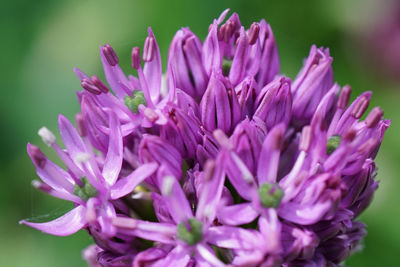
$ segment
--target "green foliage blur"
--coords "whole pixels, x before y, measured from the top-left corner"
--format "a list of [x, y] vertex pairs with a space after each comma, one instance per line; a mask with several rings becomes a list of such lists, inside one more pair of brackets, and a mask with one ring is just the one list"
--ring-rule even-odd
[[[201, 1], [77, 0], [35, 0], [2, 1], [0, 13], [1, 40], [0, 45], [0, 71], [1, 75], [0, 120], [0, 266], [87, 266], [81, 258], [81, 250], [92, 242], [84, 230], [70, 237], [53, 237], [18, 224], [19, 219], [30, 218], [47, 220], [55, 213], [63, 213], [71, 207], [64, 201], [56, 200], [33, 189], [29, 184], [37, 176], [26, 152], [27, 141], [39, 145], [47, 155], [54, 159], [54, 153], [42, 143], [36, 132], [43, 125], [57, 133], [57, 117], [60, 112], [71, 119], [79, 109], [75, 94], [80, 88], [79, 83], [72, 70], [75, 65], [91, 75], [96, 74], [103, 77], [99, 56], [99, 45], [110, 43], [118, 54], [124, 70], [130, 72], [130, 51], [133, 46], [142, 46], [146, 35], [147, 26], [151, 26], [156, 35], [165, 63], [169, 42], [179, 27], [188, 26], [203, 39], [206, 35], [209, 24], [227, 7], [239, 13], [242, 23], [247, 26], [264, 17], [271, 25], [277, 40], [281, 61], [281, 71], [293, 79], [297, 73], [312, 44], [329, 47], [334, 58], [333, 64], [336, 81], [341, 85], [350, 84], [353, 89], [352, 99], [364, 90], [372, 90], [374, 94], [371, 106], [381, 106], [385, 112], [385, 117], [392, 119], [392, 125], [388, 131], [377, 159], [380, 187], [371, 206], [360, 218], [367, 223], [368, 234], [363, 243], [364, 249], [345, 262], [349, 266], [397, 266], [397, 257], [400, 250], [400, 195], [397, 191], [400, 187], [400, 180], [398, 176], [400, 155], [399, 120], [400, 83], [387, 76], [369, 60], [370, 53], [363, 49], [366, 44], [363, 38], [371, 27], [387, 14], [382, 10], [390, 1], [374, 0], [357, 0], [259, 1], [205, 0]], [[374, 51], [375, 55], [379, 55], [380, 51]]]

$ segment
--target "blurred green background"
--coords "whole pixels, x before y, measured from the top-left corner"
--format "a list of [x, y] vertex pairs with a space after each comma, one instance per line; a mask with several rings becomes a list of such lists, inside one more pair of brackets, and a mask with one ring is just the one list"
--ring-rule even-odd
[[[143, 46], [147, 26], [151, 26], [156, 35], [165, 62], [169, 42], [179, 27], [188, 26], [203, 39], [212, 20], [227, 6], [238, 13], [245, 26], [264, 18], [271, 24], [278, 43], [282, 72], [294, 79], [312, 44], [330, 47], [334, 62], [335, 79], [340, 85], [351, 84], [354, 91], [352, 98], [364, 90], [373, 90], [372, 106], [379, 105], [385, 110], [385, 116], [392, 119], [392, 125], [388, 131], [377, 159], [379, 169], [378, 176], [381, 182], [373, 203], [361, 218], [368, 224], [368, 234], [364, 241], [365, 249], [353, 256], [345, 264], [351, 266], [398, 266], [398, 254], [400, 250], [400, 208], [400, 179], [397, 174], [399, 170], [400, 150], [399, 128], [400, 72], [396, 72], [387, 61], [376, 60], [383, 51], [389, 51], [384, 46], [389, 40], [377, 49], [373, 44], [378, 26], [385, 28], [387, 19], [395, 16], [393, 4], [399, 1], [345, 0], [327, 1], [319, 0], [297, 1], [218, 1], [214, 0], [192, 1], [79, 0], [63, 1], [39, 0], [2, 1], [0, 21], [1, 37], [1, 57], [0, 138], [1, 142], [0, 157], [0, 266], [86, 266], [79, 253], [92, 241], [83, 230], [74, 236], [64, 238], [49, 236], [24, 226], [18, 225], [20, 219], [62, 212], [70, 208], [68, 204], [35, 191], [29, 182], [37, 177], [26, 153], [26, 145], [28, 141], [41, 146], [44, 152], [52, 155], [51, 151], [43, 145], [36, 133], [43, 124], [57, 133], [57, 114], [62, 113], [71, 119], [78, 108], [74, 91], [80, 90], [79, 83], [72, 70], [75, 65], [90, 74], [103, 74], [98, 54], [99, 44], [110, 43], [117, 52], [124, 69], [129, 72], [131, 47], [136, 45]], [[400, 40], [400, 30], [394, 31], [393, 36]], [[400, 28], [400, 18], [393, 18], [394, 23]], [[397, 59], [388, 55], [388, 61]]]

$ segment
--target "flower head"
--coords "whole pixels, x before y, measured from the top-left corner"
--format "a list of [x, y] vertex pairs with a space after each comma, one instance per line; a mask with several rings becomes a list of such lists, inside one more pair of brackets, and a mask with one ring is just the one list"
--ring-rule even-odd
[[28, 153], [41, 180], [31, 183], [38, 189], [55, 197], [73, 202], [75, 207], [69, 212], [54, 221], [38, 223], [23, 219], [22, 223], [53, 235], [69, 235], [85, 228], [97, 244], [84, 251], [83, 256], [91, 266], [337, 266], [352, 252], [365, 234], [365, 225], [357, 221], [357, 217], [369, 204], [378, 185], [374, 160], [390, 121], [383, 119], [383, 111], [378, 107], [374, 108], [361, 120], [368, 107], [371, 96], [370, 92], [363, 93], [349, 105], [351, 88], [334, 83], [329, 49], [313, 47], [300, 72], [293, 81], [279, 74], [280, 65], [275, 38], [269, 25], [263, 20], [254, 23], [246, 30], [236, 13], [226, 19], [227, 9], [210, 25], [208, 35], [203, 42], [188, 28], [180, 29], [173, 38], [169, 51], [166, 75], [162, 77], [161, 56], [155, 36], [150, 28], [142, 49], [132, 48], [132, 67], [137, 70], [138, 77], [126, 76], [119, 66], [120, 59], [109, 43], [99, 48], [107, 83], [74, 68], [84, 90], [77, 93], [82, 112], [76, 115], [77, 130], [65, 116], [59, 116], [59, 127], [65, 150], [58, 145], [54, 135], [45, 127], [38, 131], [45, 144], [53, 148], [64, 164], [62, 168], [48, 159], [37, 146], [28, 144]]

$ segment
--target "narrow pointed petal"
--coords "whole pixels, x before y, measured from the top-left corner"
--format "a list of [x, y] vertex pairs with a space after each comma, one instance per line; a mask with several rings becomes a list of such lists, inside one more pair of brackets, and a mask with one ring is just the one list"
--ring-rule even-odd
[[176, 246], [173, 250], [168, 253], [167, 256], [151, 265], [152, 267], [181, 266], [187, 266], [188, 263], [190, 259], [190, 256], [187, 250], [182, 246]]
[[263, 19], [260, 23], [259, 39], [262, 51], [260, 62], [260, 68], [258, 72], [256, 80], [258, 84], [261, 88], [273, 80], [275, 76], [279, 73], [280, 68], [280, 64], [277, 46], [272, 30], [269, 24]]
[[217, 24], [219, 24], [223, 22], [226, 17], [226, 16], [230, 10], [229, 8], [228, 8], [224, 10], [220, 15], [217, 20]]
[[232, 87], [226, 79], [221, 73], [213, 72], [206, 90], [202, 98], [200, 105], [201, 120], [204, 126], [207, 130], [212, 131], [218, 128], [227, 133], [231, 130], [232, 126], [236, 124], [240, 118], [240, 109], [235, 92], [233, 92]]
[[174, 242], [176, 231], [176, 225], [172, 224], [153, 222], [124, 217], [116, 217], [112, 219], [112, 223], [117, 229], [118, 233], [120, 233], [145, 239], [166, 244], [173, 244]]
[[[256, 77], [257, 73], [259, 70], [262, 61], [261, 60], [262, 51], [261, 48], [260, 41], [261, 40], [257, 39], [254, 44], [250, 46], [249, 50], [249, 54], [246, 69], [246, 75], [253, 77]], [[250, 39], [251, 35], [249, 38]]]
[[162, 72], [161, 59], [159, 47], [156, 40], [151, 28], [149, 26], [148, 31], [148, 36], [154, 39], [154, 46], [152, 51], [153, 55], [152, 60], [145, 63], [144, 65], [143, 72], [146, 78], [150, 93], [151, 98], [153, 103], [158, 103], [160, 95], [161, 84]]
[[200, 218], [206, 221], [211, 222], [213, 221], [216, 215], [217, 211], [217, 207], [222, 195], [222, 192], [225, 179], [225, 174], [223, 170], [223, 162], [221, 157], [215, 161], [211, 161], [206, 162], [203, 175], [203, 183], [199, 198], [198, 204], [196, 212], [196, 218]]
[[27, 148], [28, 153], [30, 157], [36, 168], [37, 173], [40, 178], [45, 183], [57, 191], [65, 192], [71, 195], [74, 189], [74, 185], [73, 180], [69, 173], [64, 170], [57, 165], [52, 162], [41, 152], [39, 148], [35, 146], [28, 143]]
[[133, 266], [131, 267], [142, 267], [150, 264], [156, 261], [166, 257], [167, 255], [166, 251], [160, 248], [149, 248], [137, 254], [134, 259]]
[[227, 206], [220, 208], [217, 215], [218, 221], [222, 223], [222, 224], [235, 226], [237, 225], [241, 225], [249, 223], [256, 219], [257, 216], [259, 215], [257, 211], [254, 210], [251, 204], [247, 203], [243, 203], [234, 205], [230, 206]]
[[[186, 221], [190, 218], [194, 216], [189, 203], [186, 196], [176, 178], [169, 176], [165, 176], [159, 173], [158, 177], [158, 181], [161, 187], [161, 190], [165, 200], [167, 203], [167, 207], [172, 218], [177, 224]], [[158, 172], [161, 173], [161, 170]], [[168, 170], [165, 171], [168, 172]]]
[[267, 251], [273, 253], [279, 253], [281, 249], [281, 223], [278, 218], [276, 210], [272, 209], [268, 209], [265, 216], [260, 217], [258, 224], [260, 231], [264, 237], [266, 242]]
[[235, 86], [244, 78], [245, 73], [245, 69], [248, 59], [249, 48], [248, 39], [243, 27], [242, 27], [238, 41], [238, 42], [232, 64], [229, 74], [229, 78], [232, 84]]
[[193, 97], [196, 97], [196, 94], [194, 86], [191, 81], [190, 75], [194, 77], [187, 65], [183, 48], [183, 44], [186, 40], [187, 36], [185, 36], [185, 30], [179, 30], [174, 37], [171, 44], [169, 51], [169, 62], [168, 66], [175, 75], [175, 79], [177, 87], [184, 91]]
[[68, 119], [62, 115], [59, 115], [58, 121], [61, 137], [66, 148], [69, 154], [74, 162], [77, 166], [81, 166], [81, 162], [79, 160], [79, 156], [80, 158], [82, 154], [88, 154], [88, 153], [87, 149], [82, 139], [75, 128], [74, 127]]
[[265, 137], [262, 131], [260, 131], [257, 124], [255, 121], [249, 121], [246, 117], [246, 119], [240, 122], [236, 127], [233, 134], [231, 135], [230, 139], [235, 151], [245, 164], [252, 174], [256, 174], [258, 159], [260, 154], [262, 143]]
[[203, 62], [207, 75], [209, 75], [210, 76], [213, 70], [220, 69], [222, 64], [222, 56], [220, 50], [218, 38], [218, 25], [216, 21], [211, 25], [211, 26], [210, 30], [206, 39], [204, 42], [203, 49]]
[[146, 178], [153, 174], [158, 167], [159, 166], [155, 163], [148, 163], [150, 164], [145, 164], [140, 166], [138, 169], [134, 170], [131, 174], [126, 177], [120, 179], [112, 186], [110, 190], [110, 194], [112, 199], [117, 199], [122, 197], [130, 193], [134, 190], [136, 186], [143, 182]]
[[73, 234], [83, 228], [86, 224], [85, 220], [85, 216], [86, 208], [80, 205], [62, 216], [52, 221], [44, 223], [37, 223], [29, 222], [24, 220], [19, 223], [24, 224], [39, 230], [45, 233], [58, 236], [67, 236]]
[[78, 68], [74, 67], [73, 70], [79, 79], [80, 80], [82, 81], [84, 79], [90, 80], [90, 77], [81, 70]]
[[107, 143], [107, 136], [99, 130], [100, 126], [106, 127], [106, 122], [104, 119], [106, 116], [103, 110], [100, 109], [95, 102], [92, 96], [87, 94], [83, 94], [81, 100], [81, 105], [82, 115], [84, 119], [85, 124], [88, 138], [93, 146], [100, 151], [105, 152], [107, 151], [108, 144]]
[[144, 135], [140, 142], [138, 154], [139, 154], [139, 158], [142, 163], [157, 162], [160, 166], [165, 165], [176, 179], [180, 179], [182, 175], [182, 158], [179, 152], [175, 147], [168, 143], [158, 136], [148, 135]]
[[226, 265], [217, 258], [211, 251], [211, 249], [207, 249], [207, 247], [206, 246], [202, 244], [198, 244], [196, 247], [196, 250], [200, 257], [201, 257], [207, 262], [211, 264], [211, 266], [216, 267], [225, 267]]
[[286, 126], [282, 123], [274, 127], [268, 134], [266, 138], [263, 143], [258, 162], [257, 176], [259, 184], [268, 183], [275, 183], [277, 179], [281, 147], [285, 131]]
[[185, 51], [187, 60], [187, 64], [190, 69], [189, 75], [192, 75], [194, 82], [195, 90], [196, 92], [195, 97], [197, 98], [201, 97], [205, 90], [207, 85], [208, 80], [208, 76], [206, 74], [202, 61], [202, 44], [197, 36], [193, 35], [187, 39], [183, 47], [184, 51]]
[[341, 196], [341, 179], [332, 175], [331, 173], [324, 173], [315, 175], [308, 179], [302, 186], [302, 188], [294, 199], [290, 202], [282, 203], [278, 211], [280, 217], [292, 222], [303, 225], [310, 225], [324, 219], [330, 219], [338, 208], [338, 203]]
[[226, 153], [219, 156], [224, 157], [225, 171], [226, 171], [227, 177], [240, 196], [246, 200], [251, 201], [253, 197], [254, 189], [255, 182], [254, 177], [243, 161], [233, 152]]
[[109, 114], [109, 122], [110, 132], [108, 149], [103, 168], [102, 173], [105, 180], [109, 186], [113, 185], [117, 179], [121, 169], [123, 158], [123, 148], [122, 135], [121, 130], [120, 123], [114, 112], [110, 111]]
[[265, 242], [262, 235], [257, 231], [253, 230], [249, 230], [237, 227], [227, 226], [217, 226], [215, 227], [210, 227], [209, 232], [209, 236], [210, 236], [208, 240], [210, 243], [219, 247], [234, 249], [241, 249], [250, 250], [255, 249], [259, 247], [260, 243]]
[[111, 66], [107, 59], [101, 46], [100, 48], [100, 56], [103, 66], [104, 71], [106, 78], [107, 81], [111, 87], [112, 90], [114, 91], [118, 98], [123, 99], [126, 94], [127, 94], [126, 89], [127, 87], [131, 92], [134, 88], [131, 88], [130, 84], [127, 78], [118, 64]]

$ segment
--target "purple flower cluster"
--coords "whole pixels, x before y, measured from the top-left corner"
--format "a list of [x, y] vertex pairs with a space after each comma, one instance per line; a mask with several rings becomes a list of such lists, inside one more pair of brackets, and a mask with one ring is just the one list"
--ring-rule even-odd
[[22, 223], [52, 235], [67, 236], [84, 228], [96, 242], [82, 253], [90, 266], [264, 266], [337, 266], [356, 249], [365, 232], [365, 225], [355, 220], [369, 204], [378, 185], [374, 160], [390, 120], [384, 120], [382, 109], [375, 107], [361, 120], [369, 104], [371, 93], [366, 91], [349, 104], [351, 89], [348, 85], [341, 88], [333, 81], [332, 60], [328, 49], [312, 47], [303, 67], [293, 82], [279, 73], [279, 59], [275, 39], [270, 27], [264, 20], [254, 23], [246, 30], [235, 13], [225, 21], [228, 9], [211, 24], [204, 43], [186, 27], [176, 33], [169, 49], [167, 71], [163, 76], [158, 45], [150, 27], [142, 52], [135, 46], [132, 51], [132, 65], [139, 77], [125, 75], [118, 64], [119, 60], [112, 47], [107, 44], [99, 49], [108, 85], [95, 76], [90, 77], [78, 69], [74, 69], [84, 90], [77, 93], [82, 112], [76, 114], [76, 129], [65, 116], [59, 115], [59, 129], [65, 150], [58, 145], [54, 136], [47, 128], [40, 128], [39, 134], [47, 145], [52, 147], [65, 165], [63, 169], [48, 159], [37, 146], [28, 144], [28, 152], [42, 181], [34, 181], [33, 186], [55, 197], [74, 202], [74, 208], [63, 216], [50, 222], [38, 223], [25, 220]]

